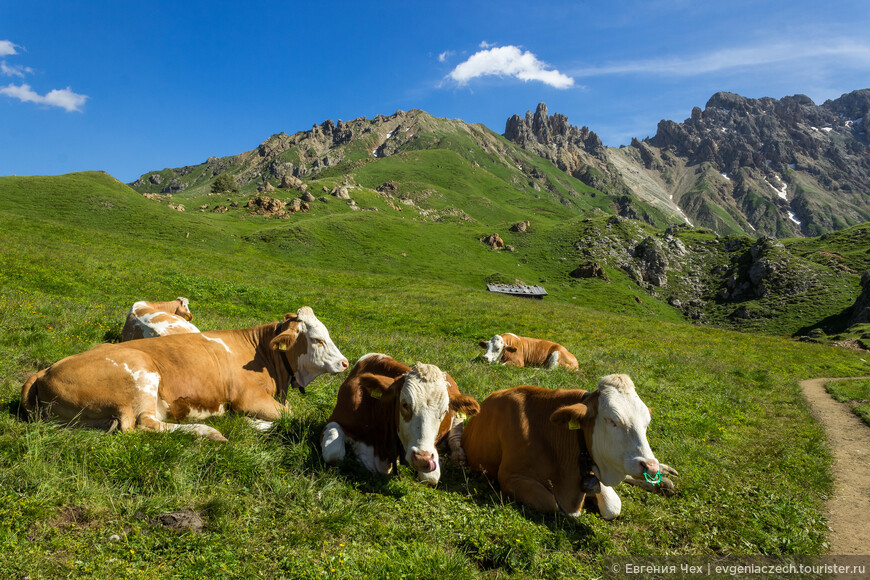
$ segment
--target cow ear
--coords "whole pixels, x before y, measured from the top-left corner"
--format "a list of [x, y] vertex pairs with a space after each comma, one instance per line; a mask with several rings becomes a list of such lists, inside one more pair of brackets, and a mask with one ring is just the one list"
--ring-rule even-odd
[[284, 322], [290, 321], [294, 321], [298, 320], [298, 315], [295, 313], [285, 313], [284, 318]]
[[479, 344], [479, 347], [483, 348], [487, 348], [489, 342], [481, 340], [478, 344]]
[[399, 381], [382, 375], [377, 375], [370, 373], [364, 373], [358, 376], [359, 385], [373, 398], [380, 399], [389, 392], [392, 385]]
[[451, 395], [449, 401], [449, 410], [455, 413], [467, 416], [468, 417], [476, 415], [480, 409], [479, 403], [473, 398], [467, 395], [462, 394], [458, 395]]
[[513, 346], [505, 346], [505, 351], [510, 352], [512, 353], [517, 351], [517, 348]]
[[565, 426], [569, 429], [582, 429], [582, 424], [594, 420], [595, 410], [582, 403], [579, 403], [562, 407], [553, 412], [550, 417], [550, 421], [556, 424]]
[[288, 328], [270, 341], [270, 348], [273, 350], [279, 350], [286, 351], [294, 344], [298, 336], [298, 328], [295, 326], [288, 326]]

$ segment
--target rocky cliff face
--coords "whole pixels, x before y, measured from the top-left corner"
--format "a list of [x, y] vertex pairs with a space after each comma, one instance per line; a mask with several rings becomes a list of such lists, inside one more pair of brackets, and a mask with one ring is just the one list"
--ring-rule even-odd
[[[777, 237], [820, 234], [870, 220], [870, 142], [867, 131], [870, 121], [870, 89], [863, 89], [818, 106], [806, 96], [752, 99], [724, 92], [713, 95], [703, 110], [696, 106], [684, 123], [662, 120], [655, 136], [619, 149], [605, 148], [591, 130], [570, 126], [563, 115], [548, 116], [545, 104], [540, 104], [535, 114], [522, 119], [515, 115], [507, 121], [505, 137], [555, 162], [559, 167], [591, 185], [620, 193], [625, 190], [690, 223], [709, 227], [720, 233], [768, 234]], [[599, 173], [598, 181], [589, 177]]]
[[597, 134], [585, 127], [579, 128], [570, 124], [566, 116], [561, 114], [548, 115], [546, 103], [539, 103], [534, 114], [527, 110], [524, 118], [515, 114], [507, 120], [504, 135], [507, 139], [536, 154], [549, 160], [560, 169], [568, 173], [592, 187], [611, 194], [628, 194], [629, 190], [622, 181], [618, 171], [608, 161], [605, 148]]

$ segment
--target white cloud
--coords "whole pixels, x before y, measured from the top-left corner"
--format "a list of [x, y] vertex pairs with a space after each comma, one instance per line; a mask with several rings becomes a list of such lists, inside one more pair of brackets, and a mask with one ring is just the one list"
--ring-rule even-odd
[[677, 57], [624, 62], [580, 69], [570, 72], [577, 76], [594, 76], [642, 73], [675, 76], [691, 76], [734, 69], [755, 67], [793, 61], [824, 60], [830, 60], [832, 65], [855, 64], [862, 66], [870, 66], [870, 45], [850, 40], [829, 41], [825, 44], [781, 42], [757, 46], [725, 49], [690, 58]]
[[16, 48], [15, 44], [8, 40], [0, 40], [0, 57], [5, 56], [13, 55], [17, 54]]
[[85, 95], [78, 94], [71, 91], [69, 87], [59, 90], [55, 89], [43, 96], [33, 91], [28, 84], [17, 85], [11, 84], [7, 86], [0, 88], [0, 94], [4, 94], [10, 97], [18, 99], [23, 102], [32, 102], [62, 108], [68, 112], [79, 111], [89, 97]]
[[524, 81], [538, 81], [553, 87], [563, 89], [574, 86], [574, 79], [554, 69], [549, 69], [549, 65], [537, 59], [535, 55], [528, 51], [524, 52], [518, 47], [509, 45], [487, 49], [477, 52], [464, 62], [455, 67], [447, 76], [461, 85], [465, 85], [471, 80], [479, 77], [492, 75], [503, 76], [512, 76]]
[[28, 67], [12, 65], [8, 65], [4, 59], [0, 63], [0, 74], [7, 76], [15, 76], [23, 78], [26, 74], [30, 74], [34, 70]]
[[447, 61], [447, 59], [451, 57], [454, 53], [453, 51], [447, 51], [440, 53], [438, 56], [438, 61], [442, 63]]

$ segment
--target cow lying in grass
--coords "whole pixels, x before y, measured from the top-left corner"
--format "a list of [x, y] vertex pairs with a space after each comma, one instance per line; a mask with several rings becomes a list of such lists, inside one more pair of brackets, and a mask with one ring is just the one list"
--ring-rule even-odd
[[137, 339], [176, 334], [195, 333], [200, 332], [196, 326], [190, 323], [193, 317], [189, 309], [189, 299], [180, 297], [172, 301], [164, 302], [153, 302], [139, 301], [133, 304], [127, 316], [121, 335], [121, 342]]
[[252, 328], [166, 336], [98, 346], [88, 351], [68, 357], [31, 376], [22, 388], [22, 404], [30, 415], [56, 419], [64, 423], [125, 431], [137, 428], [158, 431], [187, 431], [216, 440], [226, 440], [217, 430], [202, 424], [174, 424], [166, 421], [199, 420], [231, 410], [248, 416], [256, 428], [265, 429], [284, 412], [290, 413], [290, 406], [282, 403], [291, 384], [303, 387], [323, 373], [338, 373], [347, 369], [348, 362], [331, 340], [327, 329], [307, 306], [292, 314], [286, 314], [283, 320]]
[[[609, 520], [619, 516], [622, 501], [611, 488], [624, 481], [652, 490], [660, 489], [644, 480], [650, 476], [661, 477], [661, 473], [675, 475], [676, 471], [656, 460], [645, 437], [651, 414], [637, 394], [633, 383], [627, 375], [609, 375], [600, 380], [597, 391], [571, 390], [550, 390], [533, 386], [522, 386], [495, 392], [484, 400], [477, 415], [468, 422], [460, 439], [470, 467], [496, 477], [503, 492], [537, 511], [550, 513], [560, 511], [571, 516], [580, 516], [589, 482], [584, 481], [591, 467], [600, 484], [593, 493], [602, 517]], [[673, 483], [665, 477], [659, 485], [665, 494], [673, 491]]]
[[542, 366], [549, 369], [559, 366], [572, 370], [578, 370], [578, 361], [567, 349], [560, 344], [545, 340], [518, 336], [511, 333], [505, 333], [500, 335], [495, 335], [488, 341], [480, 341], [479, 346], [485, 349], [484, 360], [491, 363], [501, 362], [505, 365], [511, 365], [520, 367], [529, 366]]
[[324, 460], [331, 465], [340, 462], [345, 457], [345, 442], [350, 443], [359, 461], [372, 473], [390, 474], [398, 463], [401, 447], [405, 450], [405, 461], [418, 471], [418, 479], [432, 485], [438, 484], [441, 472], [440, 459], [435, 445], [448, 436], [452, 453], [461, 453], [458, 439], [463, 415], [472, 416], [478, 411], [479, 405], [473, 398], [461, 394], [452, 377], [433, 365], [418, 363], [409, 367], [386, 355], [372, 353], [361, 357], [339, 389], [336, 405], [321, 436], [321, 444]]

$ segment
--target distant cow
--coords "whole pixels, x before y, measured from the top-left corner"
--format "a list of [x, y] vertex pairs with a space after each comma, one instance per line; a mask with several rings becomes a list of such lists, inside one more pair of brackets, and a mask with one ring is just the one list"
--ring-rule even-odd
[[189, 322], [193, 318], [189, 308], [189, 299], [180, 297], [172, 301], [164, 302], [153, 302], [139, 301], [134, 303], [127, 316], [121, 335], [121, 342], [137, 339], [175, 334], [194, 333], [201, 332], [198, 328]]
[[138, 428], [159, 431], [187, 431], [216, 440], [226, 440], [217, 430], [203, 424], [173, 424], [165, 421], [199, 420], [231, 410], [248, 416], [255, 428], [266, 429], [284, 412], [290, 412], [289, 406], [276, 400], [276, 396], [283, 401], [290, 384], [303, 387], [323, 373], [337, 373], [348, 369], [348, 362], [331, 340], [326, 328], [309, 307], [302, 307], [294, 314], [286, 314], [283, 320], [252, 328], [166, 336], [98, 346], [88, 351], [68, 357], [33, 375], [22, 387], [22, 403], [30, 415], [57, 419], [64, 423], [125, 431]]
[[350, 443], [359, 461], [372, 473], [390, 474], [398, 462], [401, 448], [405, 449], [405, 459], [418, 473], [418, 479], [434, 486], [440, 480], [441, 468], [436, 444], [449, 435], [450, 450], [461, 454], [458, 426], [462, 425], [462, 415], [471, 416], [478, 411], [479, 405], [473, 398], [461, 394], [452, 377], [435, 366], [418, 362], [411, 368], [386, 355], [371, 352], [358, 360], [339, 390], [336, 405], [321, 436], [321, 445], [325, 462], [332, 464], [340, 462], [345, 457], [345, 442]]
[[[638, 396], [633, 383], [627, 375], [603, 376], [595, 392], [580, 390], [550, 390], [534, 386], [522, 386], [495, 392], [484, 400], [478, 414], [465, 425], [461, 440], [469, 466], [497, 478], [502, 491], [537, 511], [550, 513], [560, 511], [571, 516], [579, 516], [585, 499], [584, 478], [591, 466], [600, 483], [600, 491], [594, 494], [602, 517], [607, 520], [617, 517], [621, 510], [621, 501], [612, 488], [625, 480], [652, 491], [657, 488], [644, 481], [644, 474], [655, 476], [660, 472], [676, 476], [676, 471], [656, 459], [645, 438], [651, 413]], [[665, 477], [663, 492], [673, 491], [673, 483]]]
[[500, 361], [505, 365], [511, 365], [520, 367], [529, 366], [542, 366], [549, 369], [559, 366], [572, 370], [578, 370], [578, 361], [566, 348], [559, 344], [550, 341], [526, 337], [521, 337], [511, 333], [506, 333], [499, 335], [495, 335], [488, 341], [480, 341], [479, 346], [487, 350], [482, 357], [488, 362], [495, 363]]

